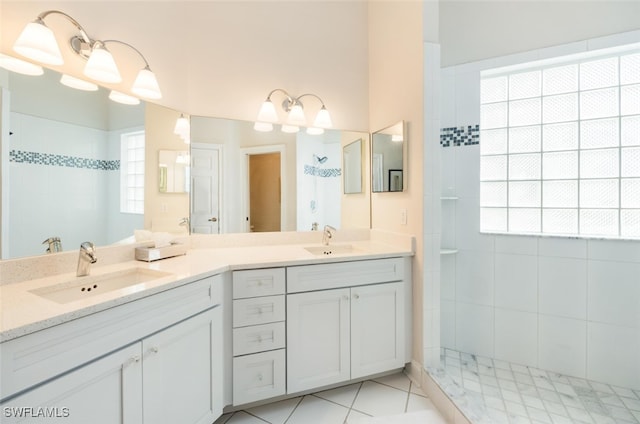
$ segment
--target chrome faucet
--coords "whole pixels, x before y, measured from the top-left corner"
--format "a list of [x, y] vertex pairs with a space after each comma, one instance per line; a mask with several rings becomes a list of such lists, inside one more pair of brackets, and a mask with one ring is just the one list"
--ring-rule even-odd
[[179, 222], [178, 226], [185, 226], [188, 230], [190, 225], [190, 221], [189, 217], [183, 217]]
[[48, 253], [52, 253], [59, 252], [63, 251], [60, 238], [55, 236], [49, 238], [42, 242], [42, 244], [48, 244], [48, 247], [46, 251]]
[[96, 262], [97, 258], [94, 244], [91, 242], [83, 242], [80, 246], [78, 263], [77, 270], [77, 277], [85, 276], [89, 275], [90, 269], [90, 265]]
[[327, 246], [329, 245], [329, 241], [335, 234], [337, 230], [333, 227], [329, 225], [325, 225], [323, 232], [323, 237], [322, 244]]

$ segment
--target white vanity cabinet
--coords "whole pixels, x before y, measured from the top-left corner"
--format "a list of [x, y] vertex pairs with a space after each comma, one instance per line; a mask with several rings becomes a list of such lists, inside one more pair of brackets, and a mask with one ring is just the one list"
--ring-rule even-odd
[[218, 275], [179, 287], [0, 344], [2, 369], [2, 391], [5, 400], [0, 403], [3, 413], [3, 423], [22, 422], [12, 414], [8, 418], [5, 408], [40, 407], [68, 417], [37, 418], [38, 422], [101, 423], [167, 423], [210, 424], [222, 414], [222, 352], [221, 286]]
[[287, 268], [287, 393], [294, 393], [354, 379], [403, 367], [406, 361], [405, 348], [405, 284], [405, 261], [401, 258], [385, 259], [292, 267]]
[[285, 349], [286, 345], [285, 326], [285, 268], [268, 268], [264, 269], [233, 271], [233, 405], [240, 405], [281, 395], [286, 394], [285, 363]]
[[[92, 363], [35, 388], [2, 404], [2, 423], [35, 422], [43, 422], [94, 423], [101, 424], [142, 423], [142, 374], [141, 347], [138, 343], [113, 353]], [[30, 420], [31, 415], [39, 417]]]

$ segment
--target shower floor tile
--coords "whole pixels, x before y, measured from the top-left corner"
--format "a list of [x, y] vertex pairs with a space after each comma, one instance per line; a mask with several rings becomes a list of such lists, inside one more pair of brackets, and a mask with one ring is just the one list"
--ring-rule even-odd
[[539, 423], [558, 424], [640, 424], [640, 391], [558, 374], [558, 373], [456, 351], [451, 349], [441, 349], [441, 367], [429, 369], [431, 376], [468, 419], [473, 423], [535, 424]]

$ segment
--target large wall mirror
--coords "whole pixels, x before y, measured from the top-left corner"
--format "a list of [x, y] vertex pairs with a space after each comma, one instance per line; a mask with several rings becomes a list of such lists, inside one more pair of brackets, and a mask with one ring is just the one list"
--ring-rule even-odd
[[[339, 228], [370, 228], [369, 178], [364, 179], [367, 186], [361, 194], [343, 195], [343, 147], [359, 139], [368, 156], [370, 139], [367, 133], [335, 130], [316, 135], [283, 133], [278, 130], [268, 133], [255, 132], [252, 122], [196, 116], [191, 117], [191, 147], [173, 132], [179, 112], [151, 103], [134, 106], [118, 104], [108, 100], [108, 91], [102, 88], [94, 92], [79, 91], [60, 84], [60, 73], [45, 69], [43, 76], [25, 76], [0, 69], [0, 84], [3, 90], [2, 113], [2, 202], [0, 234], [2, 259], [44, 254], [47, 247], [42, 242], [50, 237], [60, 237], [63, 250], [76, 250], [81, 242], [89, 240], [100, 246], [132, 241], [135, 228], [178, 233], [231, 233], [257, 231], [306, 231], [329, 224]], [[250, 196], [250, 173], [253, 168], [258, 170], [256, 181], [264, 186], [253, 191], [281, 199], [279, 204]], [[144, 163], [121, 164], [123, 139], [127, 137], [134, 147], [128, 153], [133, 159], [144, 157]], [[122, 176], [125, 169], [129, 172], [126, 179], [144, 183], [136, 189], [123, 191]], [[259, 174], [277, 166], [268, 181]], [[135, 149], [140, 133], [145, 135], [144, 147]], [[173, 165], [172, 186], [168, 167], [165, 175], [161, 165]], [[126, 212], [121, 209], [123, 202], [131, 207]], [[192, 166], [181, 163], [186, 159]]]
[[393, 125], [375, 132], [372, 135], [372, 154], [371, 158], [372, 180], [372, 192], [401, 192], [405, 190], [407, 186], [406, 175], [407, 175], [406, 168], [407, 159], [406, 155], [407, 145], [405, 126], [404, 120]]
[[[309, 135], [302, 129], [297, 133], [283, 133], [277, 128], [271, 132], [260, 132], [253, 129], [254, 122], [209, 117], [191, 116], [192, 187], [191, 200], [191, 226], [194, 233], [221, 233], [283, 231], [309, 231], [331, 225], [337, 228], [370, 228], [369, 203], [363, 213], [360, 205], [342, 196], [343, 147], [358, 139], [363, 145], [369, 141], [366, 133], [330, 129], [319, 135]], [[349, 210], [359, 215], [357, 219], [348, 219]], [[212, 166], [220, 171], [211, 173], [208, 168]]]
[[[173, 132], [172, 124], [168, 122], [166, 130], [156, 124], [167, 120], [155, 117], [162, 112], [175, 116], [180, 113], [151, 104], [125, 105], [108, 100], [109, 91], [103, 88], [93, 91], [82, 91], [60, 84], [60, 73], [46, 69], [42, 76], [27, 76], [0, 69], [0, 84], [2, 88], [2, 174], [1, 253], [3, 259], [43, 254], [48, 246], [42, 242], [50, 237], [60, 237], [63, 250], [76, 250], [81, 242], [89, 240], [100, 246], [130, 241], [135, 229], [150, 228], [161, 229], [162, 218], [173, 224], [165, 228], [188, 230], [178, 226], [180, 217], [188, 217], [188, 194], [180, 195], [159, 193], [156, 174], [153, 193], [147, 193], [149, 166], [159, 167], [159, 149], [189, 149]], [[174, 197], [185, 207], [175, 208], [172, 203]], [[156, 201], [149, 207], [145, 207], [148, 201]], [[178, 208], [175, 218], [170, 215]], [[151, 216], [155, 209], [159, 216]]]

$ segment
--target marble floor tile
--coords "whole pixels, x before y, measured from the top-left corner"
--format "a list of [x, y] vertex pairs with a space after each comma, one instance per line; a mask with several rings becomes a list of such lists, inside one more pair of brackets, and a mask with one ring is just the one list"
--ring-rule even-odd
[[[492, 423], [499, 424], [640, 424], [640, 391], [606, 384], [535, 368], [493, 359], [445, 349], [442, 353], [442, 363], [440, 368], [428, 370], [435, 381], [452, 400], [464, 415], [474, 424]], [[466, 372], [477, 369], [479, 378], [472, 385], [469, 378], [461, 378], [460, 363]], [[451, 359], [454, 363], [449, 365]]]

